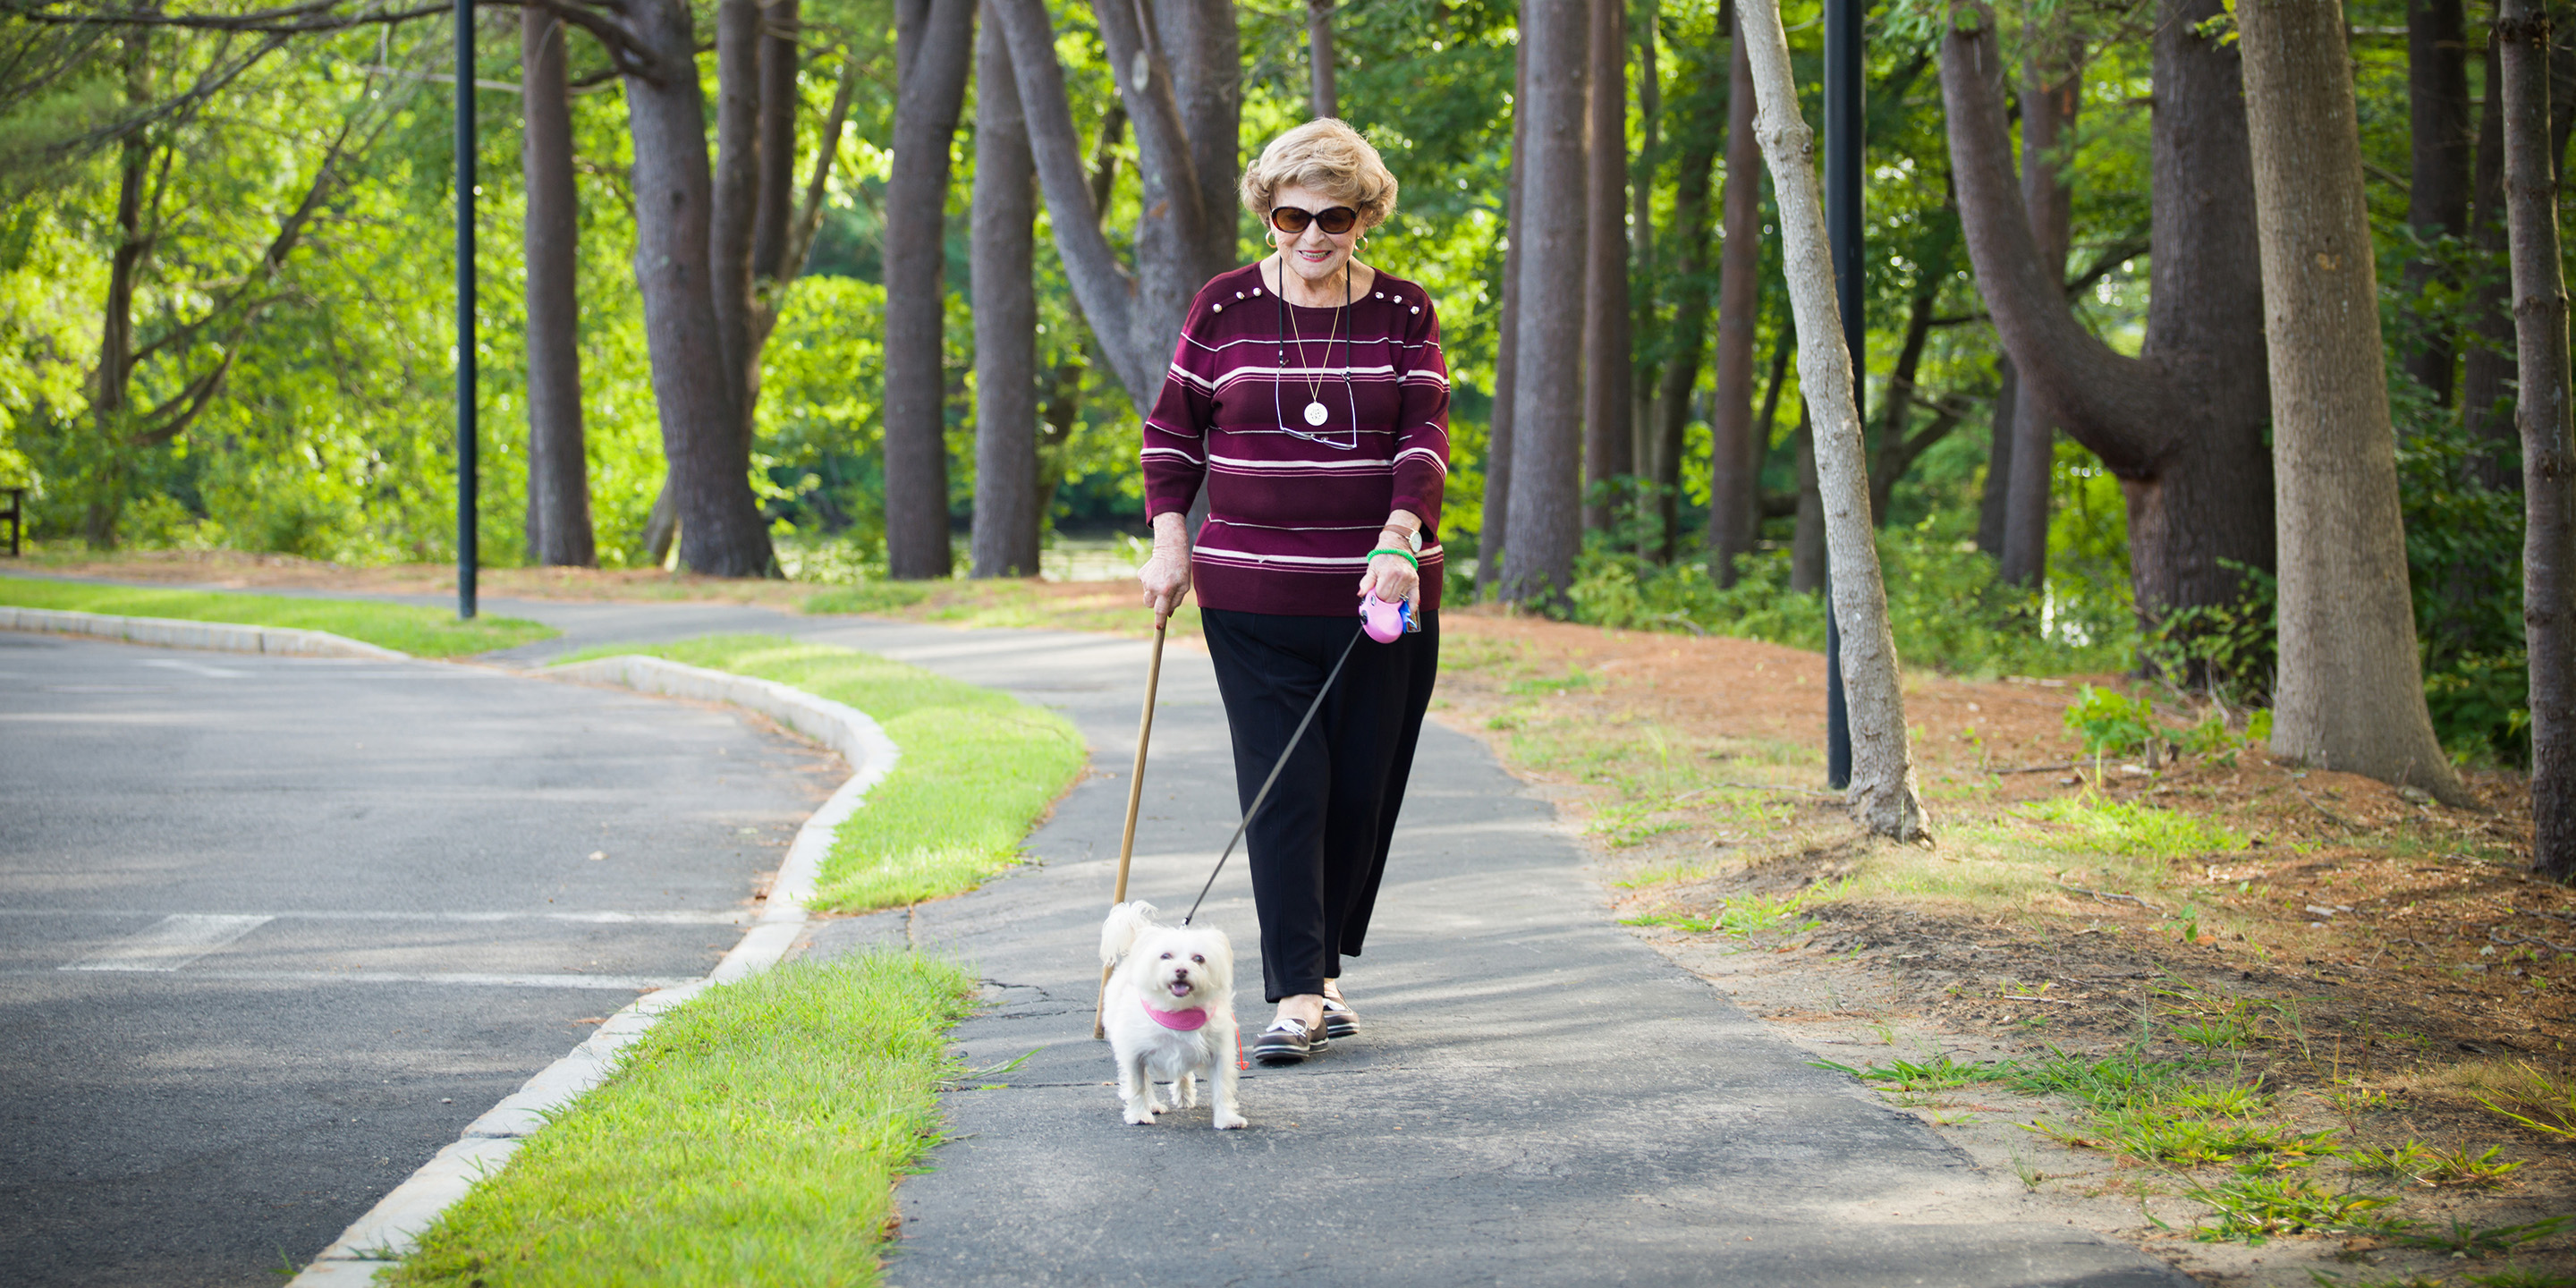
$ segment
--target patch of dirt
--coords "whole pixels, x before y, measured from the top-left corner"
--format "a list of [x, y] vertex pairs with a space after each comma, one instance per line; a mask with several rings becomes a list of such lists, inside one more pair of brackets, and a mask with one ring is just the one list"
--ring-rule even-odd
[[[2481, 809], [2451, 810], [2372, 780], [2275, 764], [2257, 748], [2154, 765], [2093, 764], [2063, 722], [2084, 680], [1981, 680], [1908, 675], [1906, 713], [1934, 827], [2063, 831], [2030, 808], [2060, 798], [2166, 808], [2233, 829], [2243, 844], [2174, 860], [2159, 887], [2136, 894], [2089, 877], [2075, 856], [2049, 892], [2004, 908], [1933, 896], [1834, 899], [1835, 883], [1875, 862], [1924, 857], [1861, 835], [1821, 786], [1823, 658], [1753, 641], [1615, 632], [1469, 610], [1449, 614], [1440, 718], [1486, 742], [1591, 830], [1599, 874], [1638, 935], [1825, 1060], [1860, 1068], [1906, 1060], [2038, 1060], [2054, 1050], [2097, 1055], [2128, 1049], [2260, 1081], [2276, 1097], [2270, 1117], [2306, 1131], [2336, 1130], [2343, 1146], [2496, 1147], [2526, 1164], [2495, 1189], [2367, 1182], [2421, 1229], [2505, 1226], [2576, 1212], [2576, 1145], [2510, 1124], [2476, 1103], [2477, 1079], [2525, 1065], [2562, 1080], [2576, 1074], [2576, 892], [2529, 877], [2526, 788], [2517, 774], [2470, 773]], [[2230, 1178], [2226, 1166], [2179, 1169], [2051, 1140], [2028, 1124], [2083, 1122], [2081, 1109], [1978, 1082], [1934, 1095], [1891, 1095], [2018, 1189], [2039, 1220], [2067, 1220], [2143, 1247], [2210, 1284], [2310, 1286], [2314, 1269], [2353, 1283], [2447, 1282], [2576, 1282], [2576, 1227], [2491, 1260], [2458, 1259], [2380, 1238], [2289, 1235], [2258, 1245], [2194, 1240], [2205, 1207], [2183, 1191]], [[1612, 728], [1695, 748], [1788, 743], [1765, 782], [1778, 800], [1763, 835], [1670, 801], [1641, 840], [1600, 825], [1639, 799], [1632, 773], [1583, 756], [1547, 756], [1544, 740]], [[2213, 1009], [2248, 1017], [2243, 1041], [2202, 1047], [2174, 1036]], [[1727, 906], [1780, 907], [1803, 893], [1810, 900], [1766, 930], [1734, 935], [1716, 925]], [[2313, 1178], [2341, 1185], [2346, 1169], [2331, 1160]]]

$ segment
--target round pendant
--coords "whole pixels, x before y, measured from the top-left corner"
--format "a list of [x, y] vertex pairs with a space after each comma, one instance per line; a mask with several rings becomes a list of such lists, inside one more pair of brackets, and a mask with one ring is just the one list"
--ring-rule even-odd
[[1326, 408], [1318, 401], [1311, 401], [1304, 409], [1304, 418], [1310, 426], [1321, 426], [1326, 422], [1328, 415]]

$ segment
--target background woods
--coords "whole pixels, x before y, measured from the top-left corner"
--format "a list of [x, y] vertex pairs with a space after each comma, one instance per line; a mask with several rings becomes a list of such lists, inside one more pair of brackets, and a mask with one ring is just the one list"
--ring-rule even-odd
[[[1141, 518], [1132, 442], [1193, 291], [1261, 249], [1233, 185], [1259, 144], [1316, 111], [1337, 112], [1373, 137], [1403, 183], [1402, 207], [1364, 254], [1434, 292], [1457, 390], [1447, 531], [1455, 589], [1606, 625], [1822, 642], [1826, 499], [1756, 117], [1739, 13], [1724, 0], [1147, 0], [556, 0], [484, 7], [477, 22], [487, 557], [837, 580], [1107, 571]], [[2218, 0], [2022, 0], [1954, 7], [1895, 0], [1869, 9], [1860, 436], [1896, 649], [1908, 663], [1967, 671], [2144, 670], [2243, 712], [2281, 701], [2278, 747], [2451, 793], [2454, 760], [2525, 764], [2567, 698], [2526, 698], [2562, 638], [2565, 499], [2523, 464], [2563, 458], [2564, 411], [2516, 406], [2522, 390], [2566, 386], [2516, 319], [2542, 317], [2564, 244], [2524, 232], [2564, 205], [2576, 48], [2546, 5], [2512, 19], [2484, 0], [2222, 7]], [[0, 473], [30, 486], [34, 535], [52, 547], [235, 547], [359, 563], [450, 557], [447, 10], [348, 0], [267, 9], [231, 0], [0, 0]], [[2245, 87], [2270, 74], [2332, 112], [2336, 167], [2271, 164]], [[1779, 13], [1804, 114], [1817, 124], [1819, 4], [1792, 0]], [[2370, 646], [2336, 656], [2318, 613], [2383, 588]], [[2266, 309], [2297, 289], [2360, 329], [2266, 334]]]

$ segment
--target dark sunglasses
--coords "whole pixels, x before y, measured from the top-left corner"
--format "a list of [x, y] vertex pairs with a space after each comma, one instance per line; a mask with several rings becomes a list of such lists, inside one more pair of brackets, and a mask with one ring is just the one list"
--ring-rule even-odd
[[1337, 236], [1349, 232], [1355, 225], [1359, 217], [1358, 211], [1346, 206], [1337, 206], [1316, 213], [1292, 206], [1279, 206], [1270, 211], [1270, 224], [1279, 231], [1290, 234], [1302, 234], [1311, 224], [1319, 225], [1326, 234]]

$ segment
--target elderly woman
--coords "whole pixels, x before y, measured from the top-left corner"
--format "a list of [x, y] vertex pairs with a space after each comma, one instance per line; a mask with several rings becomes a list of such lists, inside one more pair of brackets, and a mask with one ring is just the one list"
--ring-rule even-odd
[[[1232, 737], [1240, 801], [1248, 810], [1273, 766], [1287, 753], [1276, 787], [1247, 834], [1267, 997], [1279, 1011], [1254, 1048], [1265, 1064], [1293, 1064], [1358, 1031], [1358, 1017], [1340, 990], [1343, 957], [1360, 955], [1437, 666], [1441, 551], [1436, 535], [1447, 462], [1448, 385], [1435, 311], [1423, 288], [1360, 263], [1353, 255], [1365, 233], [1393, 213], [1398, 186], [1373, 147], [1342, 121], [1317, 120], [1284, 133], [1246, 170], [1239, 191], [1277, 253], [1211, 280], [1197, 295], [1143, 438], [1141, 460], [1156, 545], [1140, 574], [1146, 605], [1161, 619], [1195, 586]], [[1363, 596], [1409, 604], [1419, 629], [1386, 643], [1355, 639]], [[1288, 741], [1347, 649], [1347, 660], [1293, 754]], [[1184, 518], [1204, 482], [1209, 511], [1193, 543]]]

